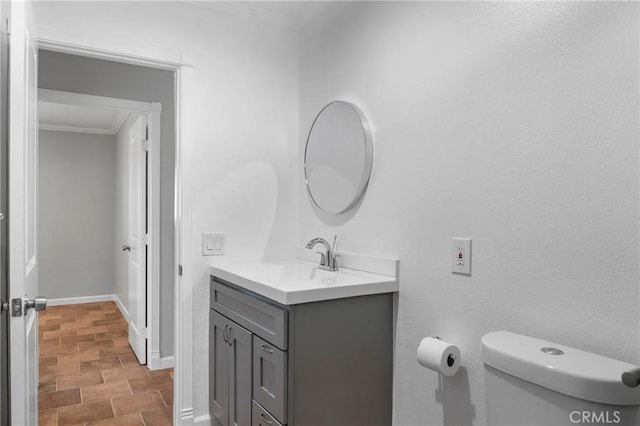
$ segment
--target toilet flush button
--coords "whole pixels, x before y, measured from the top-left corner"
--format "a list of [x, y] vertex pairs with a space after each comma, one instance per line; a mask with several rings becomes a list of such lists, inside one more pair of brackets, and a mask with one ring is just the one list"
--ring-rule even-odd
[[551, 347], [544, 347], [540, 350], [544, 353], [550, 355], [564, 355], [564, 351], [561, 350], [557, 348]]

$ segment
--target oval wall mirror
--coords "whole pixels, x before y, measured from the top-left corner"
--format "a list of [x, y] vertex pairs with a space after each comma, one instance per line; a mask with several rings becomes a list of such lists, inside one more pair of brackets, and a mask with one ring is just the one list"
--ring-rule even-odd
[[323, 108], [316, 117], [309, 132], [306, 145], [304, 163], [307, 189], [312, 200], [323, 211], [336, 214], [346, 212], [356, 204], [363, 195], [367, 186], [372, 168], [373, 150], [370, 128], [366, 118], [356, 105], [343, 101], [333, 101]]

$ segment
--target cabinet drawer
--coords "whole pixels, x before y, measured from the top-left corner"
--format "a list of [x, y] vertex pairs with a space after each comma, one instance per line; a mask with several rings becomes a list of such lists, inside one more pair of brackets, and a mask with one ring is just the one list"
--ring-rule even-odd
[[253, 338], [253, 399], [259, 403], [279, 421], [283, 424], [287, 424], [287, 353], [278, 349], [274, 346], [254, 335]]
[[221, 313], [272, 344], [283, 350], [287, 350], [287, 326], [288, 314], [287, 310], [258, 299], [235, 289], [217, 280], [212, 278], [210, 307]]
[[279, 422], [272, 416], [261, 406], [254, 400], [252, 404], [252, 426], [282, 426], [280, 422]]

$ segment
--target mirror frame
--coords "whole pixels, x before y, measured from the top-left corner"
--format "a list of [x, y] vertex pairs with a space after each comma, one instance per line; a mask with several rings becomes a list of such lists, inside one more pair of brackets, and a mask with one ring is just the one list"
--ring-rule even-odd
[[[353, 103], [341, 100], [335, 100], [324, 106], [316, 116], [309, 130], [305, 146], [305, 151], [303, 163], [304, 167], [305, 183], [309, 196], [313, 202], [321, 211], [331, 214], [341, 214], [346, 212], [355, 206], [362, 198], [367, 189], [371, 174], [373, 158], [373, 145], [370, 126], [366, 117], [360, 109]], [[354, 110], [359, 117], [365, 146], [365, 156], [364, 160], [365, 164], [362, 176], [355, 195], [348, 205], [343, 209], [339, 211], [329, 211], [322, 207], [314, 197], [309, 186], [309, 179], [307, 171], [307, 156], [310, 139], [315, 125], [323, 112], [333, 104], [343, 104], [348, 106]]]

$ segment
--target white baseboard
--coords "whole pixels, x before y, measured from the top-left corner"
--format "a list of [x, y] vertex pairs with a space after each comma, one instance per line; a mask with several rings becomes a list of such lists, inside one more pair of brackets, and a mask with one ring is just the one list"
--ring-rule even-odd
[[198, 425], [199, 426], [210, 426], [211, 424], [211, 419], [210, 415], [202, 415], [204, 416], [199, 416], [194, 418], [193, 422], [194, 426]]
[[75, 304], [113, 301], [114, 301], [115, 294], [108, 294], [106, 295], [89, 296], [81, 297], [62, 298], [54, 299], [49, 299], [47, 303], [48, 306], [55, 306]]
[[174, 368], [175, 365], [175, 361], [174, 356], [168, 356], [170, 357], [166, 357], [160, 358], [160, 369]]
[[151, 370], [159, 370], [164, 369], [171, 368], [175, 367], [175, 360], [174, 356], [164, 357], [160, 357], [159, 352], [152, 352], [149, 361], [148, 365]]
[[[181, 410], [177, 413], [178, 417], [177, 422], [178, 425], [188, 426], [196, 424], [195, 423], [195, 419], [194, 412], [193, 408], [187, 408]], [[174, 390], [174, 395], [175, 393], [175, 388]], [[204, 423], [202, 424], [206, 424], [208, 423]]]
[[50, 306], [56, 306], [77, 304], [88, 303], [111, 301], [115, 303], [128, 323], [129, 321], [129, 314], [127, 310], [122, 302], [116, 294], [107, 294], [105, 295], [89, 296], [81, 297], [61, 298], [53, 299], [49, 299], [47, 305]]
[[161, 369], [161, 360], [159, 351], [151, 351], [148, 355], [148, 360], [147, 364], [150, 370], [157, 370]]
[[119, 309], [127, 322], [128, 324], [129, 322], [129, 315], [128, 311], [121, 300], [116, 293], [113, 296], [113, 300], [116, 304]]

